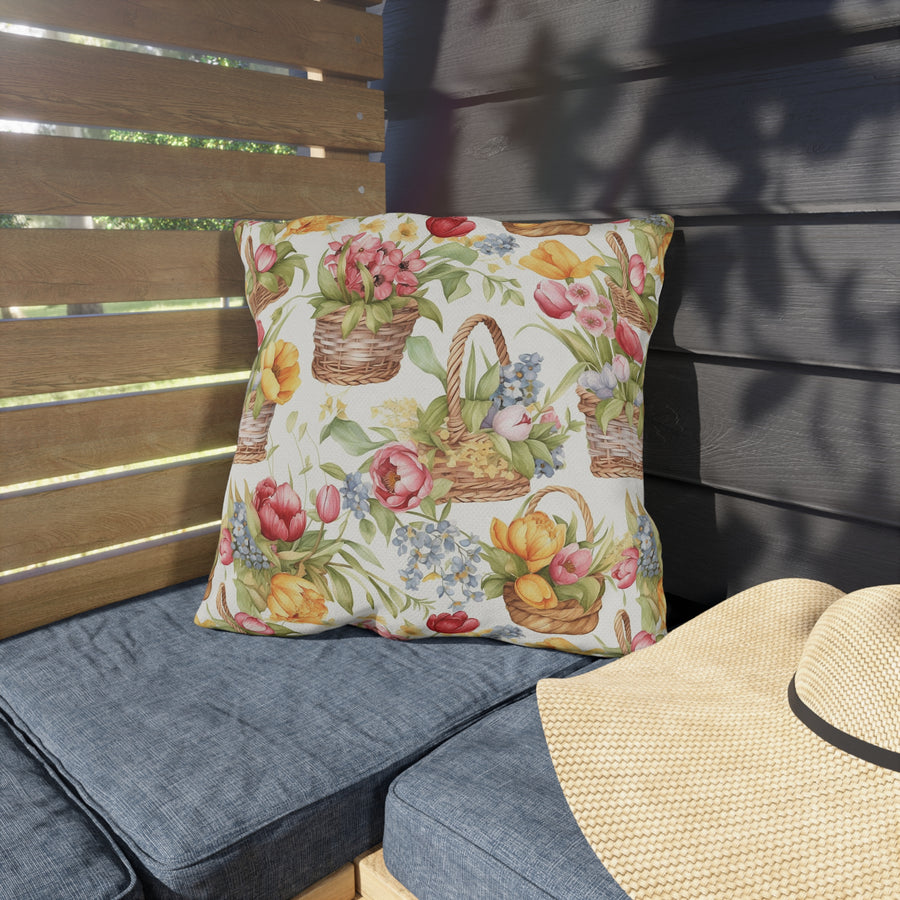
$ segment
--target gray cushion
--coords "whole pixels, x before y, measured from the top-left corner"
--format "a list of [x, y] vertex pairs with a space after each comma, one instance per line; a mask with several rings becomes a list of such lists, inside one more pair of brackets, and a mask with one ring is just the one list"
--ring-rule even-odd
[[191, 622], [205, 584], [196, 582], [89, 613], [0, 642], [0, 706], [110, 826], [128, 851], [149, 894], [158, 897], [289, 897], [382, 839], [384, 797], [394, 775], [486, 712], [530, 689], [539, 678], [583, 669], [585, 657], [485, 640], [453, 638], [399, 642], [350, 627], [299, 639], [246, 636], [199, 628]]
[[64, 786], [46, 772], [44, 768], [16, 738], [5, 724], [0, 723], [0, 900], [139, 900], [143, 895], [133, 870], [94, 818], [76, 803]]
[[628, 900], [625, 894], [595, 855], [572, 816], [556, 777], [543, 734], [534, 694], [491, 714], [441, 746], [395, 779], [388, 792], [383, 850], [387, 867], [419, 900], [495, 900], [502, 898], [521, 900]]

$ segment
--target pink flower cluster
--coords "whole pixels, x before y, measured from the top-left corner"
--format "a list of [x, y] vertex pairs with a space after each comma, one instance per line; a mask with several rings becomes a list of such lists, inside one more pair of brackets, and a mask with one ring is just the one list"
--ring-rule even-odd
[[406, 254], [391, 241], [383, 241], [376, 235], [364, 232], [351, 236], [346, 236], [339, 240], [329, 242], [330, 254], [325, 255], [324, 264], [335, 277], [339, 276], [340, 257], [346, 249], [345, 265], [345, 286], [350, 292], [365, 297], [365, 286], [361, 269], [367, 269], [374, 283], [374, 300], [385, 300], [395, 291], [400, 296], [410, 296], [418, 287], [417, 273], [426, 267], [426, 261], [421, 258], [420, 250], [413, 250]]
[[564, 319], [574, 314], [577, 322], [589, 333], [596, 336], [603, 335], [609, 338], [614, 337], [613, 308], [609, 299], [596, 291], [592, 285], [578, 282], [568, 285], [555, 281], [543, 280], [535, 290], [534, 297], [540, 309], [547, 315], [556, 319]]

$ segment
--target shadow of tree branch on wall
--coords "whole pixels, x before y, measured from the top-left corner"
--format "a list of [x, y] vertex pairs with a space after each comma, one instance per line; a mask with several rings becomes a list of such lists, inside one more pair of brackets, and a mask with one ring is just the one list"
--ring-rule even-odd
[[[800, 0], [787, 4], [740, 0], [636, 0], [627, 7], [577, 0], [549, 5], [532, 0], [441, 0], [427, 14], [409, 0], [389, 0], [385, 13], [415, 52], [402, 51], [389, 81], [388, 196], [391, 207], [435, 214], [477, 214], [514, 209], [518, 217], [615, 218], [662, 211], [675, 215], [679, 230], [668, 253], [666, 281], [647, 379], [648, 431], [645, 442], [648, 505], [660, 525], [670, 582], [705, 604], [766, 577], [801, 575], [835, 580], [844, 589], [900, 578], [891, 525], [900, 506], [898, 455], [900, 316], [893, 261], [900, 238], [900, 93], [896, 88], [898, 50], [890, 4], [859, 5], [840, 0]], [[698, 553], [687, 553], [684, 535], [693, 535]], [[401, 21], [415, 5], [418, 22]], [[423, 56], [425, 66], [403, 62]]]

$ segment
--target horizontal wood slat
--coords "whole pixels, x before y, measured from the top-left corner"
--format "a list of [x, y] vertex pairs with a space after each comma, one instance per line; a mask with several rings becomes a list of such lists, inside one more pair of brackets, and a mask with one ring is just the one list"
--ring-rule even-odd
[[725, 223], [678, 228], [665, 258], [665, 280], [660, 303], [660, 317], [650, 346], [701, 353], [847, 367], [860, 370], [900, 373], [900, 330], [897, 326], [897, 277], [890, 263], [900, 245], [900, 222], [876, 221], [808, 223], [781, 216], [772, 224]]
[[0, 133], [0, 212], [24, 214], [242, 218], [287, 219], [319, 213], [341, 215], [369, 215], [384, 211], [384, 168], [377, 163], [167, 147], [70, 138]]
[[824, 9], [820, 0], [760, 3], [756, 0], [668, 0], [632, 0], [620, 9], [591, 0], [500, 2], [487, 5], [481, 0], [452, 0], [439, 4], [424, 4], [419, 0], [391, 0], [384, 10], [386, 42], [386, 90], [400, 92], [427, 86], [433, 72], [433, 88], [445, 95], [467, 97], [495, 92], [528, 89], [550, 80], [586, 78], [616, 69], [635, 69], [688, 58], [696, 65], [705, 55], [733, 53], [751, 45], [760, 53], [771, 53], [773, 44], [815, 42], [829, 36], [846, 36], [900, 23], [900, 12], [895, 5], [864, 0], [838, 0]]
[[646, 380], [645, 466], [648, 472], [777, 501], [900, 526], [900, 458], [895, 441], [900, 428], [900, 377], [856, 377], [840, 372], [784, 366], [745, 365], [713, 360], [697, 360], [685, 355], [656, 353], [649, 361]]
[[363, 150], [380, 150], [383, 146], [383, 97], [381, 93], [271, 74], [80, 45], [66, 42], [0, 34], [0, 117], [87, 126], [301, 144], [313, 144]]
[[0, 323], [0, 387], [5, 396], [21, 396], [85, 388], [235, 372], [249, 369], [256, 355], [256, 328], [245, 308], [138, 314], [7, 320]]
[[650, 476], [646, 480], [646, 507], [660, 531], [665, 591], [708, 607], [740, 591], [772, 579], [800, 577], [821, 580], [848, 592], [872, 585], [900, 583], [900, 555], [897, 551], [900, 534], [897, 529], [762, 502]]
[[672, 78], [661, 77], [627, 82], [601, 81], [594, 86], [570, 90], [552, 84], [539, 96], [451, 109], [428, 100], [417, 119], [397, 121], [389, 115], [387, 150], [397, 182], [391, 201], [435, 202], [429, 212], [490, 215], [503, 219], [526, 220], [539, 207], [546, 218], [618, 217], [639, 212], [668, 212], [676, 217], [741, 213], [896, 211], [900, 205], [900, 114], [895, 81], [900, 43], [855, 48], [836, 59]]
[[10, 485], [226, 447], [235, 443], [245, 392], [245, 383], [228, 383], [122, 396], [0, 410], [0, 485]]
[[175, 46], [212, 53], [264, 60], [298, 68], [312, 67], [370, 79], [381, 78], [382, 21], [381, 17], [315, 0], [266, 0], [264, 23], [258, 9], [249, 3], [225, 4], [217, 0], [128, 0], [93, 0], [89, 3], [61, 3], [57, 0], [0, 0], [0, 21], [159, 46]]
[[[206, 576], [211, 567], [218, 542], [218, 532], [185, 537], [126, 553], [20, 579], [0, 582], [0, 638], [38, 627], [53, 621], [194, 578]], [[202, 597], [202, 589], [198, 588], [198, 607]]]
[[166, 300], [242, 296], [244, 292], [243, 269], [232, 232], [153, 232], [81, 229], [0, 229], [0, 294], [3, 306], [20, 306]]
[[61, 558], [207, 523], [220, 518], [224, 493], [231, 463], [229, 459], [178, 464], [158, 471], [123, 475], [80, 485], [50, 489], [37, 493], [0, 499], [0, 520], [16, 524], [0, 533], [0, 571]]

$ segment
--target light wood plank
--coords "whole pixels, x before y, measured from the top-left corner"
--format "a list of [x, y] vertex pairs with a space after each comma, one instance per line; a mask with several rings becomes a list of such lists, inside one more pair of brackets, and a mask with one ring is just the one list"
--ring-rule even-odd
[[231, 232], [152, 232], [80, 229], [1, 229], [0, 250], [3, 305], [12, 306], [124, 302], [242, 296], [244, 291], [243, 268]]
[[315, 143], [360, 150], [380, 150], [383, 146], [383, 97], [379, 91], [363, 91], [296, 78], [49, 40], [40, 40], [0, 33], [0, 117], [77, 125], [301, 144]]
[[121, 554], [22, 578], [0, 579], [0, 639], [70, 616], [208, 574], [213, 562], [218, 542], [218, 530], [208, 534], [194, 535], [158, 542]]
[[234, 444], [245, 393], [245, 383], [239, 382], [60, 403], [0, 410], [0, 485], [9, 485], [221, 448]]
[[819, 1], [761, 2], [752, 0], [666, 0], [631, 0], [626, 4], [600, 4], [595, 0], [567, 0], [561, 4], [536, 0], [452, 0], [439, 4], [424, 4], [419, 0], [391, 0], [384, 10], [388, 92], [414, 91], [424, 84], [447, 96], [464, 97], [536, 88], [547, 82], [609, 76], [617, 71], [639, 69], [687, 59], [695, 66], [707, 57], [735, 56], [749, 47], [771, 55], [774, 47], [796, 47], [900, 24], [900, 13], [895, 5], [864, 0], [839, 0], [829, 5], [826, 16]]
[[896, 101], [896, 75], [900, 45], [896, 41], [846, 50], [837, 65], [834, 59], [627, 81], [603, 81], [571, 91], [552, 83], [538, 96], [442, 110], [440, 122], [426, 108], [417, 119], [396, 120], [389, 114], [387, 149], [404, 198], [445, 197], [444, 205], [429, 214], [485, 215], [523, 221], [540, 208], [546, 218], [622, 218], [629, 214], [666, 212], [676, 217], [744, 213], [896, 211], [900, 201], [900, 106]]
[[900, 376], [858, 376], [840, 371], [696, 359], [684, 354], [659, 354], [650, 358], [646, 379], [645, 471], [782, 503], [793, 503], [819, 511], [900, 526], [900, 457], [895, 439], [900, 430]]
[[250, 216], [262, 219], [289, 219], [318, 213], [357, 216], [377, 214], [385, 209], [384, 167], [376, 163], [167, 147], [36, 135], [0, 134], [0, 212], [24, 214], [242, 218]]
[[3, 21], [158, 46], [175, 46], [217, 54], [264, 60], [297, 68], [313, 67], [373, 79], [382, 77], [381, 53], [382, 37], [381, 17], [314, 0], [267, 0], [264, 17], [253, 4], [200, 0], [185, 3], [180, 0], [94, 0], [90, 3], [60, 3], [56, 0], [0, 0], [0, 17]]
[[237, 372], [251, 368], [256, 352], [256, 333], [254, 323], [245, 308], [60, 318], [4, 320], [0, 325], [0, 385], [5, 396], [19, 396], [103, 386], [140, 383], [158, 380]]
[[819, 223], [779, 216], [763, 223], [725, 221], [718, 224], [678, 227], [665, 259], [665, 278], [660, 305], [660, 318], [650, 346], [709, 354], [842, 367], [865, 371], [900, 372], [900, 328], [894, 327], [898, 314], [897, 277], [888, 261], [895, 257], [900, 241], [900, 222], [878, 218], [848, 222], [839, 217]]
[[416, 900], [415, 896], [400, 883], [388, 870], [384, 860], [383, 850], [379, 847], [363, 855], [356, 860], [358, 888], [360, 900]]
[[16, 525], [0, 532], [0, 571], [45, 562], [199, 525], [220, 519], [231, 456], [224, 460], [177, 464], [166, 469], [136, 474], [127, 474], [81, 485], [51, 488], [38, 493], [0, 498], [0, 520]]
[[900, 531], [851, 519], [825, 515], [650, 476], [646, 478], [646, 508], [660, 530], [665, 590], [707, 607], [737, 592], [774, 578], [803, 577], [824, 581], [848, 592], [876, 584], [900, 583]]
[[299, 893], [291, 900], [354, 900], [355, 892], [355, 874], [353, 864], [348, 863], [337, 870]]

